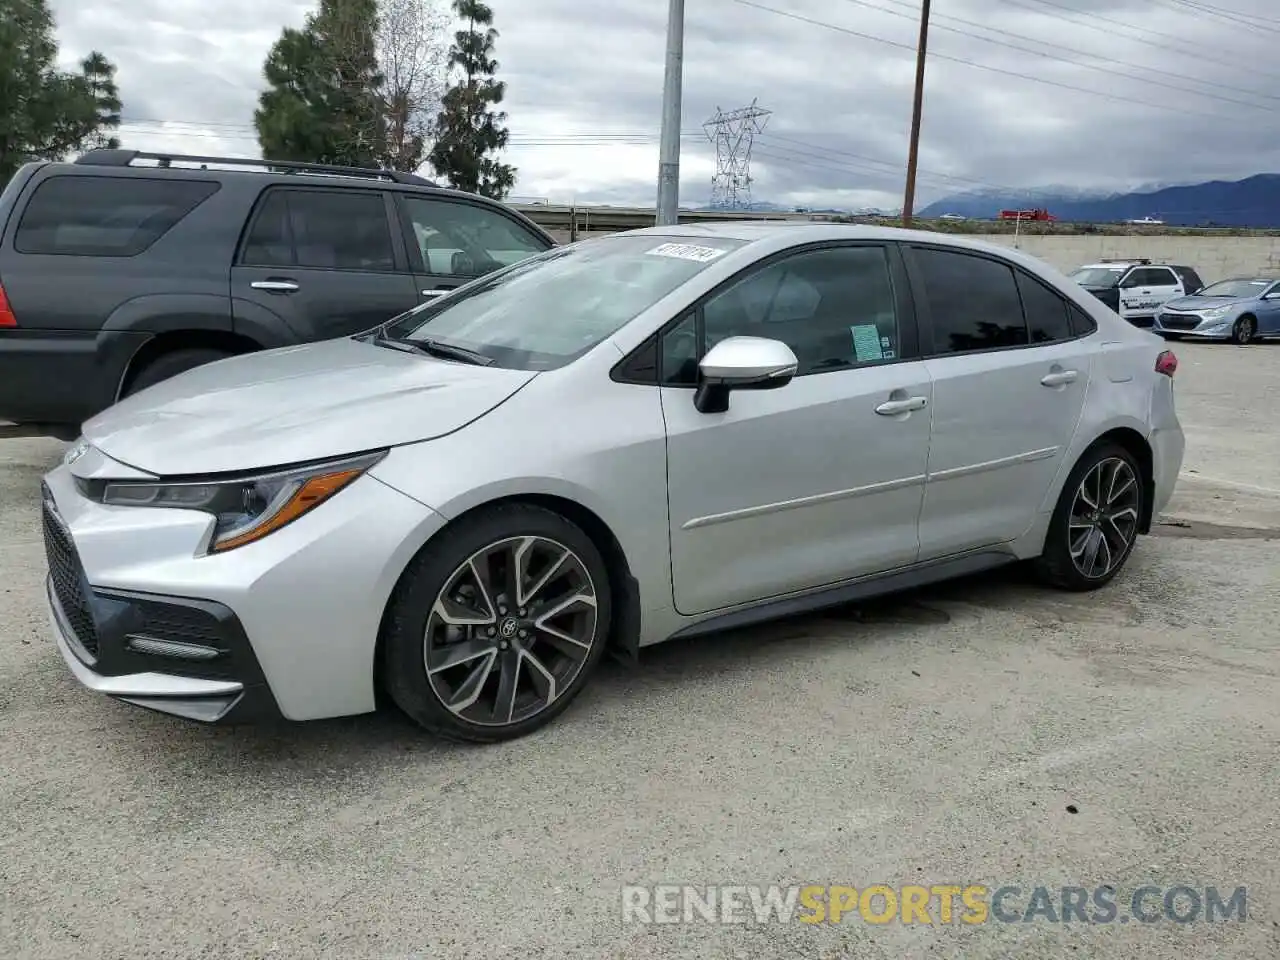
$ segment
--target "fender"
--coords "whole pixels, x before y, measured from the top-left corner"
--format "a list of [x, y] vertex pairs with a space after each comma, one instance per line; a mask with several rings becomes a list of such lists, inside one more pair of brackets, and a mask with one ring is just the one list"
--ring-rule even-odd
[[232, 297], [231, 302], [231, 311], [233, 318], [234, 332], [257, 341], [266, 349], [296, 345], [305, 341], [279, 315], [258, 303], [247, 299]]
[[154, 334], [179, 330], [232, 331], [231, 301], [229, 295], [164, 293], [137, 297], [127, 301], [115, 308], [102, 326], [103, 331], [112, 331]]

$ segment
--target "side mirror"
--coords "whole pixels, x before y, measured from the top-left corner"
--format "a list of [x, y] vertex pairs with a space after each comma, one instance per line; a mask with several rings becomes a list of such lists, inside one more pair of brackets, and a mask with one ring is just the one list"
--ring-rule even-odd
[[700, 378], [694, 399], [696, 409], [703, 413], [718, 413], [728, 410], [729, 393], [733, 390], [764, 390], [782, 388], [793, 379], [798, 369], [798, 361], [791, 348], [781, 341], [754, 337], [730, 337], [717, 343], [704, 357], [699, 365]]

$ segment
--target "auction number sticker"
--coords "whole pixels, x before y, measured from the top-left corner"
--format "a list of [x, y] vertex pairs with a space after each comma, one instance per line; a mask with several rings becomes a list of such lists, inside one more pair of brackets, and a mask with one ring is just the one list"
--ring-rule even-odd
[[709, 262], [727, 252], [716, 248], [690, 244], [667, 242], [647, 251], [649, 255], [669, 257], [703, 263]]

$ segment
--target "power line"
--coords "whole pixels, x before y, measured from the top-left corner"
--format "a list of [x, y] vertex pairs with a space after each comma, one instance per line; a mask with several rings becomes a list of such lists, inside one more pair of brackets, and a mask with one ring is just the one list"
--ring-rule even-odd
[[[1208, 57], [1197, 46], [1178, 36], [1161, 32], [1145, 27], [1140, 27], [1095, 13], [1088, 14], [1088, 19], [1079, 19], [1080, 11], [1049, 0], [1004, 0], [1002, 2], [1041, 16], [1080, 26], [1112, 36], [1119, 27], [1128, 32], [1120, 35], [1137, 40], [1141, 44], [1187, 56], [1192, 54], [1198, 61], [1239, 69], [1239, 63]], [[1250, 68], [1255, 75], [1280, 78], [1280, 73]], [[1028, 4], [1036, 4], [1041, 7], [1062, 11], [1064, 13], [1050, 13]], [[1150, 38], [1159, 36], [1175, 43], [1162, 43]]]
[[[938, 29], [981, 40], [985, 42], [1043, 56], [1085, 69], [1117, 76], [1166, 88], [1177, 89], [1190, 94], [1240, 105], [1253, 109], [1273, 109], [1262, 105], [1179, 86], [1066, 58], [1026, 51], [1025, 46], [995, 39], [945, 25], [936, 25]], [[963, 24], [1031, 43], [1100, 61], [1124, 65], [1124, 61], [1055, 43], [1046, 42], [1021, 34], [948, 15], [938, 15], [942, 19]], [[1214, 87], [1261, 98], [1280, 101], [1280, 96], [1190, 77], [1185, 74], [1147, 66], [1138, 69], [1144, 72]], [[849, 3], [913, 21], [917, 15], [890, 10], [864, 0], [844, 0]], [[897, 6], [915, 10], [915, 5], [898, 0], [884, 0]]]
[[1165, 5], [1170, 7], [1174, 4], [1195, 11], [1199, 14], [1227, 22], [1263, 30], [1269, 32], [1280, 33], [1280, 28], [1266, 26], [1258, 21], [1269, 21], [1269, 19], [1213, 6], [1205, 3], [1193, 2], [1193, 0], [1165, 0]]
[[[957, 63], [976, 69], [1094, 96], [1101, 98], [1174, 113], [1182, 117], [1195, 116], [1220, 121], [1238, 119], [1183, 108], [1092, 89], [976, 62], [968, 59], [940, 53], [930, 53], [931, 58]], [[754, 0], [732, 0], [732, 2], [783, 17], [882, 44], [915, 52], [914, 45], [888, 39], [765, 5]]]

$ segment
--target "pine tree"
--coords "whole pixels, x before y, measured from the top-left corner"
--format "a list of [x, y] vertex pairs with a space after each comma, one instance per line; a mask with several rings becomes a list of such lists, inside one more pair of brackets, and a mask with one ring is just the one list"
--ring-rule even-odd
[[302, 29], [285, 28], [265, 61], [263, 71], [269, 87], [260, 96], [254, 119], [264, 160], [287, 160], [373, 167], [385, 153], [385, 129], [378, 92], [381, 83], [375, 51], [377, 23], [376, 0], [321, 0], [319, 10], [308, 17]]
[[500, 199], [506, 196], [515, 183], [516, 169], [493, 156], [507, 145], [509, 135], [505, 125], [506, 113], [495, 109], [504, 100], [506, 84], [493, 78], [499, 66], [492, 53], [499, 33], [493, 26], [493, 11], [481, 0], [452, 0], [456, 17], [467, 22], [467, 28], [457, 31], [448, 62], [458, 77], [442, 98], [442, 108], [436, 123], [436, 141], [429, 157], [432, 167], [455, 188]]
[[114, 68], [101, 53], [93, 53], [84, 61], [80, 75], [56, 70], [57, 48], [52, 15], [45, 0], [0, 0], [0, 188], [7, 182], [20, 165], [31, 160], [60, 158], [100, 143], [103, 132], [118, 125], [120, 104], [113, 76]]

